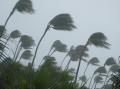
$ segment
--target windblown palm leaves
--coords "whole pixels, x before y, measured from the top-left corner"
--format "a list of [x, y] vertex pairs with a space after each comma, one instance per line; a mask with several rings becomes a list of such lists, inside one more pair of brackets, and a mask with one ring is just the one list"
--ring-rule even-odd
[[31, 36], [26, 35], [22, 35], [16, 49], [15, 54], [17, 56], [13, 58], [15, 59], [16, 61], [18, 57], [20, 52], [22, 49], [22, 48], [27, 49], [31, 49], [31, 46], [32, 48], [35, 44], [35, 42]]
[[116, 62], [114, 58], [113, 57], [109, 57], [106, 61], [104, 65], [110, 66], [116, 64]]
[[[84, 45], [80, 45], [78, 46], [71, 52], [70, 56], [70, 60], [74, 61], [78, 61], [78, 59], [79, 59], [81, 55], [83, 55], [83, 57], [88, 57], [90, 55], [87, 54], [88, 48], [86, 48], [84, 49]], [[83, 52], [81, 51], [85, 50], [84, 54], [81, 53]]]
[[103, 78], [99, 75], [97, 75], [97, 77], [96, 75], [94, 79], [95, 83], [102, 83], [103, 82]]
[[108, 49], [110, 45], [107, 41], [107, 37], [102, 33], [100, 32], [96, 32], [98, 33], [93, 33], [88, 40], [88, 45], [93, 45], [97, 47], [106, 48]]
[[67, 52], [67, 46], [60, 41], [61, 40], [56, 40], [53, 44], [51, 48], [49, 54], [53, 48], [53, 53], [52, 51], [51, 56], [55, 51], [62, 52]]
[[115, 64], [111, 66], [109, 70], [110, 71], [114, 73], [118, 72], [118, 71], [120, 68], [120, 66], [117, 64]]
[[19, 30], [15, 30], [10, 33], [10, 38], [15, 39], [20, 37], [21, 36], [21, 32]]
[[36, 44], [35, 43], [35, 42], [31, 36], [26, 35], [22, 35], [20, 40], [21, 44], [21, 48], [22, 47], [25, 49], [29, 49]]
[[105, 73], [107, 73], [107, 69], [106, 71], [105, 67], [99, 67], [95, 70], [94, 74], [99, 73], [107, 74]]
[[73, 21], [70, 15], [68, 14], [60, 14], [58, 15], [52, 19], [49, 23], [52, 28], [58, 30], [70, 31], [74, 29], [72, 28], [77, 28], [73, 25]]
[[21, 58], [27, 60], [31, 59], [32, 55], [33, 56], [30, 50], [25, 50], [21, 55], [20, 60]]
[[37, 45], [33, 59], [32, 64], [33, 66], [35, 58], [37, 53], [38, 48], [42, 40], [46, 34], [49, 29], [52, 28], [57, 30], [70, 31], [75, 28], [76, 28], [73, 23], [72, 17], [68, 14], [60, 14], [56, 16], [48, 23], [47, 28], [46, 28], [44, 33], [40, 39]]
[[[31, 0], [19, 0], [15, 5], [9, 15], [6, 21], [5, 20], [4, 28], [4, 30], [11, 16], [14, 14], [15, 10], [16, 10], [23, 13], [24, 12], [29, 13], [33, 13], [34, 11], [33, 7], [32, 2]], [[3, 34], [3, 33], [2, 32], [2, 34]]]
[[15, 8], [16, 10], [23, 13], [24, 12], [29, 13], [33, 13], [34, 11], [33, 7], [32, 2], [31, 0], [20, 0], [16, 3]]

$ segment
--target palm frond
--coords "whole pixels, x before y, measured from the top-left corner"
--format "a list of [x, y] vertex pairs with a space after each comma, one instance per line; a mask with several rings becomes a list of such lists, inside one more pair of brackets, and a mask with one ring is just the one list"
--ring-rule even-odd
[[32, 2], [31, 0], [20, 0], [16, 3], [15, 8], [16, 9], [18, 9], [16, 10], [22, 13], [26, 12], [27, 13], [33, 13], [34, 11], [33, 7]]
[[99, 59], [96, 57], [94, 57], [90, 59], [88, 63], [91, 64], [95, 65], [95, 64], [99, 63]]
[[120, 66], [116, 64], [115, 64], [111, 66], [109, 70], [114, 73], [115, 73], [116, 71], [117, 73], [120, 68]]
[[97, 83], [101, 83], [103, 79], [100, 75], [96, 75], [98, 76], [95, 76], [94, 81]]
[[93, 45], [97, 47], [100, 47], [109, 49], [110, 44], [107, 42], [107, 38], [104, 34], [100, 32], [95, 32], [97, 33], [93, 33], [90, 37], [88, 41], [89, 46], [90, 45]]
[[61, 40], [56, 40], [53, 44], [51, 48], [52, 50], [54, 48], [56, 51], [61, 52], [67, 52], [67, 46], [60, 41]]
[[10, 37], [14, 39], [20, 37], [21, 35], [20, 31], [19, 30], [15, 30], [10, 33]]
[[26, 35], [22, 35], [20, 41], [21, 41], [21, 45], [24, 49], [28, 49], [35, 45], [35, 42], [31, 36]]
[[114, 58], [113, 57], [109, 57], [105, 62], [104, 66], [105, 65], [109, 65], [108, 66], [115, 64], [116, 64], [116, 62]]
[[105, 67], [99, 67], [95, 70], [94, 74], [99, 73], [107, 74], [105, 73], [107, 73], [107, 69], [106, 71]]
[[26, 59], [31, 59], [32, 55], [33, 56], [30, 50], [26, 50], [22, 53], [21, 58]]
[[49, 26], [50, 24], [52, 28], [58, 30], [70, 31], [75, 28], [77, 27], [73, 24], [73, 22], [72, 17], [68, 14], [60, 14], [56, 16], [49, 22]]

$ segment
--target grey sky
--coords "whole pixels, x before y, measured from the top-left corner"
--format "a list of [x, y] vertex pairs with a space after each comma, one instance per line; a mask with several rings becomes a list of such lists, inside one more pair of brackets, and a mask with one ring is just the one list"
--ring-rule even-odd
[[[95, 32], [102, 32], [108, 37], [108, 41], [112, 44], [110, 50], [102, 49], [100, 48], [90, 47], [90, 52], [89, 50], [90, 57], [94, 57], [95, 56], [99, 58], [102, 64], [105, 60], [105, 59], [112, 56], [116, 58], [120, 55], [120, 50], [119, 48], [120, 44], [119, 40], [120, 36], [120, 4], [120, 0], [32, 0], [33, 2], [34, 7], [35, 11], [35, 14], [31, 15], [27, 14], [22, 14], [18, 12], [16, 12], [12, 18], [10, 20], [7, 26], [7, 28], [9, 32], [15, 29], [19, 29], [22, 33], [31, 35], [36, 41], [36, 43], [43, 33], [44, 29], [45, 29], [47, 24], [52, 18], [58, 14], [63, 13], [69, 13], [73, 17], [75, 24], [78, 28], [71, 32], [55, 31], [52, 30], [48, 32], [45, 38], [39, 48], [37, 59], [35, 64], [39, 66], [40, 59], [47, 54], [49, 49], [51, 45], [54, 41], [59, 39], [65, 43], [70, 47], [71, 45], [75, 45], [85, 44], [85, 43], [91, 34]], [[17, 0], [0, 0], [0, 24], [4, 24], [5, 21], [12, 8]], [[59, 56], [60, 53], [56, 53], [59, 63], [60, 63], [65, 54], [63, 54]], [[72, 65], [77, 65], [76, 63], [72, 63]], [[85, 66], [84, 64], [83, 62], [83, 66]]]

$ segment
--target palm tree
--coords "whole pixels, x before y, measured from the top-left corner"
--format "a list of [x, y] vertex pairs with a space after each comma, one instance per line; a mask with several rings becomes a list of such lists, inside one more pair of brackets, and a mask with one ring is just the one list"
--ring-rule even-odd
[[68, 56], [72, 55], [72, 53], [74, 50], [74, 46], [71, 46], [70, 49], [65, 56], [62, 61], [60, 66], [61, 68], [65, 60]]
[[25, 49], [31, 49], [31, 47], [35, 45], [35, 42], [31, 36], [26, 35], [22, 35], [18, 43], [16, 50], [17, 50], [15, 54], [17, 56], [14, 58], [15, 60], [16, 61], [18, 57], [20, 52], [22, 49], [22, 48]]
[[107, 75], [105, 79], [104, 84], [104, 86], [106, 82], [109, 74], [111, 70], [112, 65], [116, 65], [117, 64], [114, 58], [112, 57], [110, 57], [105, 61], [104, 66], [108, 65], [106, 66], [110, 66], [110, 68], [107, 73]]
[[75, 82], [76, 84], [77, 80], [78, 74], [79, 73], [80, 65], [83, 55], [84, 51], [85, 53], [85, 48], [87, 48], [87, 46], [92, 45], [96, 46], [97, 47], [105, 48], [109, 49], [110, 44], [107, 42], [107, 38], [104, 34], [100, 32], [95, 32], [97, 33], [93, 33], [89, 38], [85, 45], [83, 50], [80, 56], [80, 58], [77, 69], [75, 79], [74, 83]]
[[[103, 78], [100, 75], [95, 76], [95, 78], [94, 78], [94, 83], [93, 83], [92, 89], [96, 89], [96, 87], [98, 83], [102, 83], [103, 82]], [[93, 88], [93, 87], [95, 87]], [[95, 85], [95, 86], [94, 86]]]
[[31, 0], [19, 0], [15, 5], [9, 15], [6, 21], [5, 20], [4, 28], [5, 28], [10, 18], [14, 13], [17, 9], [18, 12], [25, 13], [23, 12], [29, 13], [33, 13], [34, 11], [33, 7], [32, 2]]
[[[53, 43], [48, 54], [49, 56], [52, 56], [54, 52], [55, 53], [57, 50], [58, 52], [67, 52], [67, 46], [61, 42], [60, 40], [57, 40], [53, 42]], [[40, 65], [43, 62], [44, 58], [41, 60]], [[51, 51], [52, 51], [52, 54]], [[52, 50], [53, 50], [53, 51]], [[50, 54], [51, 53], [51, 54]]]
[[32, 62], [32, 66], [33, 66], [35, 58], [37, 54], [38, 49], [41, 42], [44, 37], [49, 29], [51, 28], [57, 30], [70, 31], [74, 29], [75, 28], [76, 28], [73, 23], [73, 21], [70, 15], [68, 14], [60, 14], [56, 16], [48, 23], [48, 24], [46, 29], [45, 29], [44, 33], [40, 39], [37, 45], [34, 56]]
[[84, 74], [83, 76], [79, 77], [79, 81], [80, 79], [82, 81], [81, 85], [82, 87], [83, 83], [87, 82], [87, 78]]
[[4, 45], [6, 46], [8, 42], [11, 38], [14, 39], [18, 38], [22, 35], [21, 34], [19, 30], [15, 30], [11, 32], [9, 36], [9, 38], [8, 36]]
[[94, 72], [92, 76], [90, 81], [89, 86], [89, 88], [91, 83], [93, 78], [94, 78], [95, 74], [100, 74], [100, 75], [108, 73], [107, 72], [107, 71], [103, 65], [102, 67], [98, 67]]
[[31, 50], [25, 50], [21, 55], [19, 61], [19, 63], [21, 59], [30, 60], [33, 55], [32, 54]]
[[92, 57], [94, 58], [91, 58], [88, 62], [84, 72], [84, 76], [86, 72], [88, 67], [89, 67], [90, 63], [92, 65], [99, 66], [98, 63], [99, 63], [99, 59], [96, 57]]
[[[105, 79], [104, 86], [106, 82], [107, 85], [107, 83], [109, 81], [108, 77], [109, 77], [109, 73], [111, 72], [112, 73], [117, 73], [120, 68], [120, 66], [118, 64], [115, 64], [111, 65], [108, 71], [107, 75]], [[107, 80], [107, 78], [108, 80], [107, 82]]]
[[[84, 45], [79, 45], [70, 53], [69, 57], [70, 55], [70, 58], [66, 67], [66, 71], [69, 67], [69, 65], [71, 61], [78, 61], [80, 57], [82, 51], [84, 47]], [[85, 49], [86, 52], [84, 52], [83, 57], [87, 57], [90, 56], [86, 53], [88, 50], [88, 48]], [[86, 62], [88, 62], [83, 58], [81, 59]]]

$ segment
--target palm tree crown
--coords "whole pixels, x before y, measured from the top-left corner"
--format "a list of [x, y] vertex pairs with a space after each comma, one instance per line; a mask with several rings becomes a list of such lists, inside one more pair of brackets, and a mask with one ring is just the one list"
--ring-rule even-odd
[[59, 30], [63, 30], [70, 31], [74, 28], [76, 28], [76, 27], [73, 23], [73, 21], [70, 15], [68, 14], [60, 14], [56, 16], [49, 22], [49, 25], [54, 29]]
[[30, 50], [26, 50], [22, 53], [21, 58], [25, 59], [29, 59], [33, 56]]
[[15, 30], [11, 32], [10, 35], [11, 38], [16, 39], [14, 38], [19, 38], [21, 36], [21, 32], [19, 30]]
[[16, 3], [15, 8], [16, 10], [23, 13], [23, 12], [32, 13], [34, 12], [33, 5], [32, 6], [32, 1], [30, 0], [20, 0]]
[[107, 39], [107, 38], [103, 33], [99, 32], [95, 32], [97, 33], [93, 33], [88, 40], [88, 44], [91, 45], [93, 45], [97, 47], [100, 47], [109, 49], [110, 44], [107, 42], [106, 43]]

